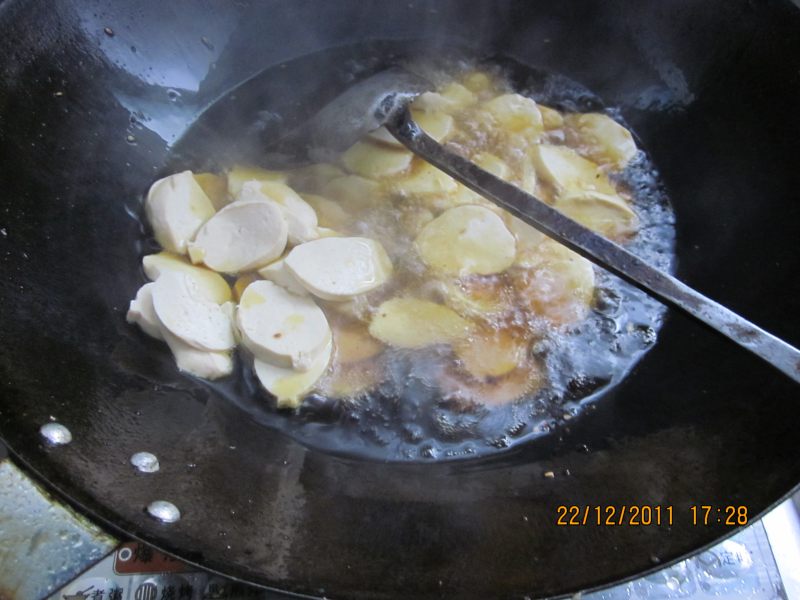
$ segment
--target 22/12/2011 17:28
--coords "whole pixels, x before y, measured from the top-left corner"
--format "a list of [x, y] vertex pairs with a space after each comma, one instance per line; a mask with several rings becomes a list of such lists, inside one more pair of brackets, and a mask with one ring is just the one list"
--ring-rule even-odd
[[[675, 510], [672, 505], [559, 505], [556, 509], [556, 526], [672, 526]], [[694, 505], [689, 508], [690, 524], [705, 526], [716, 524], [730, 526], [743, 526], [748, 524], [748, 507], [740, 505], [715, 506], [711, 505]]]

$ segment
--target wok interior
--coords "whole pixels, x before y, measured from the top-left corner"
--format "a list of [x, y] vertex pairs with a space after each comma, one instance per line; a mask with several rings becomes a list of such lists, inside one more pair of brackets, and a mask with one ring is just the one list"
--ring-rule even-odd
[[[343, 455], [387, 461], [463, 459], [493, 453], [556, 430], [619, 382], [650, 347], [663, 318], [663, 307], [645, 294], [606, 275], [596, 275], [596, 310], [560, 332], [533, 323], [525, 330], [511, 328], [521, 348], [534, 330], [540, 355], [507, 378], [473, 379], [454, 370], [455, 357], [446, 345], [411, 351], [384, 349], [378, 360], [362, 361], [353, 367], [371, 371], [366, 389], [336, 394], [336, 385], [322, 383], [300, 406], [299, 412], [275, 410], [275, 400], [261, 390], [248, 359], [238, 360], [235, 375], [207, 384], [260, 423], [286, 433], [310, 447]], [[483, 58], [463, 49], [441, 47], [436, 58], [418, 56], [413, 46], [383, 41], [353, 45], [317, 52], [269, 68], [216, 101], [172, 148], [165, 173], [204, 169], [223, 173], [234, 164], [258, 162], [272, 168], [271, 151], [299, 121], [297, 115], [312, 115], [332, 96], [379, 70], [400, 64], [430, 72], [432, 77], [455, 77], [460, 70], [485, 68], [520, 92], [533, 95], [538, 102], [567, 111], [601, 111], [603, 100], [564, 75], [547, 73], [503, 56]], [[633, 194], [644, 234], [628, 241], [627, 248], [667, 270], [673, 258], [674, 225], [663, 187], [647, 158], [640, 158], [622, 176], [620, 186]], [[407, 234], [389, 225], [414, 201], [380, 197], [381, 210], [371, 213], [344, 206], [353, 223], [342, 224], [382, 240], [395, 261], [409, 265]], [[436, 275], [420, 275], [413, 266], [414, 273], [405, 272], [406, 286], [387, 295], [425, 295], [426, 283], [434, 283]], [[287, 109], [287, 98], [274, 98], [274, 90], [286, 89], [304, 73], [321, 73], [295, 92]], [[521, 319], [516, 305], [501, 315], [482, 316], [502, 329], [511, 319]], [[525, 378], [549, 378], [526, 392], [518, 378], [523, 370]], [[327, 317], [341, 324], [343, 318], [328, 305]], [[503, 290], [510, 296], [517, 294], [505, 281]], [[333, 382], [341, 363], [333, 361]], [[159, 246], [146, 245], [145, 254]], [[523, 306], [525, 298], [513, 301]]]
[[[787, 4], [759, 10], [746, 4], [684, 3], [664, 8], [633, 3], [536, 5], [527, 3], [383, 5], [297, 3], [293, 6], [150, 6], [144, 14], [121, 2], [96, 9], [88, 5], [4, 4], [0, 19], [20, 36], [0, 41], [3, 74], [0, 92], [0, 186], [4, 250], [0, 363], [4, 374], [0, 431], [18, 458], [74, 500], [124, 530], [213, 569], [297, 592], [358, 596], [455, 593], [475, 595], [555, 595], [605, 583], [680, 556], [726, 532], [720, 527], [694, 528], [686, 515], [691, 504], [747, 504], [754, 516], [790, 490], [800, 474], [793, 438], [796, 389], [772, 371], [679, 315], [672, 315], [656, 346], [628, 380], [558, 436], [548, 436], [492, 459], [453, 465], [385, 465], [345, 459], [307, 449], [244, 418], [241, 411], [192, 380], [179, 376], [163, 354], [124, 324], [124, 307], [141, 281], [133, 265], [142, 236], [137, 219], [141, 192], [166, 166], [169, 148], [201, 110], [232, 88], [274, 63], [368, 38], [391, 39], [407, 51], [434, 52], [442, 43], [465, 45], [485, 55], [504, 54], [580, 81], [610, 104], [620, 105], [666, 181], [678, 218], [679, 276], [796, 345], [798, 173], [794, 166], [800, 129], [797, 113], [797, 16]], [[568, 529], [554, 526], [557, 504], [673, 504], [678, 518], [670, 531], [652, 528]], [[318, 73], [299, 73], [268, 91], [264, 103], [288, 124], [304, 112], [294, 99], [314, 94]], [[149, 520], [140, 509], [154, 498], [174, 498], [185, 517], [168, 529]], [[69, 426], [76, 441], [57, 451], [41, 446], [36, 431], [51, 415]], [[144, 479], [133, 475], [126, 458], [145, 448], [161, 458], [161, 476]]]

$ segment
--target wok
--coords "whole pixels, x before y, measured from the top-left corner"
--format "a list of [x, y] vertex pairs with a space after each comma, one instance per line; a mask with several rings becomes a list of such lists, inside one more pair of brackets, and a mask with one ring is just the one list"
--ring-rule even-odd
[[[707, 526], [692, 524], [691, 505], [746, 506], [751, 521], [789, 494], [800, 480], [800, 453], [796, 445], [798, 389], [791, 381], [681, 315], [671, 314], [654, 347], [627, 378], [579, 416], [529, 443], [473, 460], [384, 464], [329, 452], [267, 426], [198, 381], [178, 374], [164, 349], [140, 336], [123, 320], [128, 301], [142, 281], [135, 267], [144, 237], [138, 219], [141, 193], [175, 158], [170, 149], [199, 114], [236, 86], [269, 67], [296, 60], [314, 69], [282, 69], [262, 98], [274, 118], [289, 126], [347, 82], [346, 66], [367, 56], [374, 66], [410, 52], [433, 54], [454, 45], [482, 55], [501, 55], [570, 77], [620, 108], [660, 170], [677, 214], [679, 277], [795, 345], [800, 341], [797, 310], [800, 173], [795, 163], [800, 149], [800, 11], [789, 2], [710, 1], [514, 2], [182, 2], [155, 3], [7, 1], [0, 4], [0, 269], [1, 435], [17, 460], [67, 500], [107, 525], [211, 570], [285, 591], [337, 597], [546, 597], [595, 588], [663, 566], [733, 532], [712, 518]], [[557, 506], [673, 506], [672, 526], [556, 526]], [[53, 418], [69, 427], [75, 440], [63, 448], [45, 445], [37, 430]], [[143, 508], [155, 498], [173, 501], [183, 515], [169, 526], [148, 517]], [[159, 455], [162, 470], [152, 476], [136, 473], [127, 460], [140, 449]]]

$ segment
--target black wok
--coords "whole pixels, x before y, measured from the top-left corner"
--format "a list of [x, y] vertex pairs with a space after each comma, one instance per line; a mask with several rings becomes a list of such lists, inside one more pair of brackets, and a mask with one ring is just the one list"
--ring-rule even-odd
[[[385, 464], [322, 452], [250, 419], [240, 408], [175, 370], [165, 350], [130, 331], [123, 314], [142, 278], [134, 266], [144, 238], [137, 219], [140, 195], [173, 158], [167, 152], [198, 114], [231, 89], [268, 67], [333, 47], [338, 60], [279, 78], [264, 97], [277, 119], [287, 124], [300, 120], [318, 93], [314, 81], [340, 80], [342, 47], [355, 59], [388, 42], [396, 53], [436, 53], [439, 46], [459, 46], [483, 55], [502, 55], [569, 76], [619, 107], [660, 169], [677, 214], [679, 277], [795, 345], [800, 341], [797, 312], [800, 218], [800, 116], [800, 9], [782, 1], [448, 2], [6, 2], [0, 3], [0, 358], [0, 434], [20, 461], [67, 499], [106, 524], [215, 571], [283, 590], [336, 597], [489, 597], [554, 596], [612, 583], [678, 559], [733, 531], [713, 517], [707, 526], [692, 524], [691, 505], [746, 506], [752, 520], [790, 492], [800, 480], [796, 384], [677, 313], [669, 317], [657, 343], [628, 378], [578, 418], [531, 442], [481, 459], [433, 463]], [[673, 506], [672, 526], [556, 526], [558, 505]], [[37, 430], [52, 417], [70, 428], [75, 441], [57, 449], [44, 444]], [[153, 499], [171, 499], [184, 515], [173, 525], [159, 524], [143, 511]], [[156, 453], [163, 467], [156, 475], [135, 474], [127, 459], [139, 449]]]

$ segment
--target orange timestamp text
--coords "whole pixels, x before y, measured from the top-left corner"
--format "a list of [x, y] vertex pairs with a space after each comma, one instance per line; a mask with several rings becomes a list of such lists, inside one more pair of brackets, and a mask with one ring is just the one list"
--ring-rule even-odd
[[[672, 505], [558, 505], [556, 511], [556, 525], [561, 526], [672, 526], [676, 511]], [[692, 505], [688, 512], [688, 521], [691, 525], [700, 526], [720, 525], [725, 526], [746, 526], [750, 520], [747, 505]]]
[[667, 505], [559, 505], [557, 508], [556, 525], [561, 526], [669, 526], [673, 524], [673, 506]]

